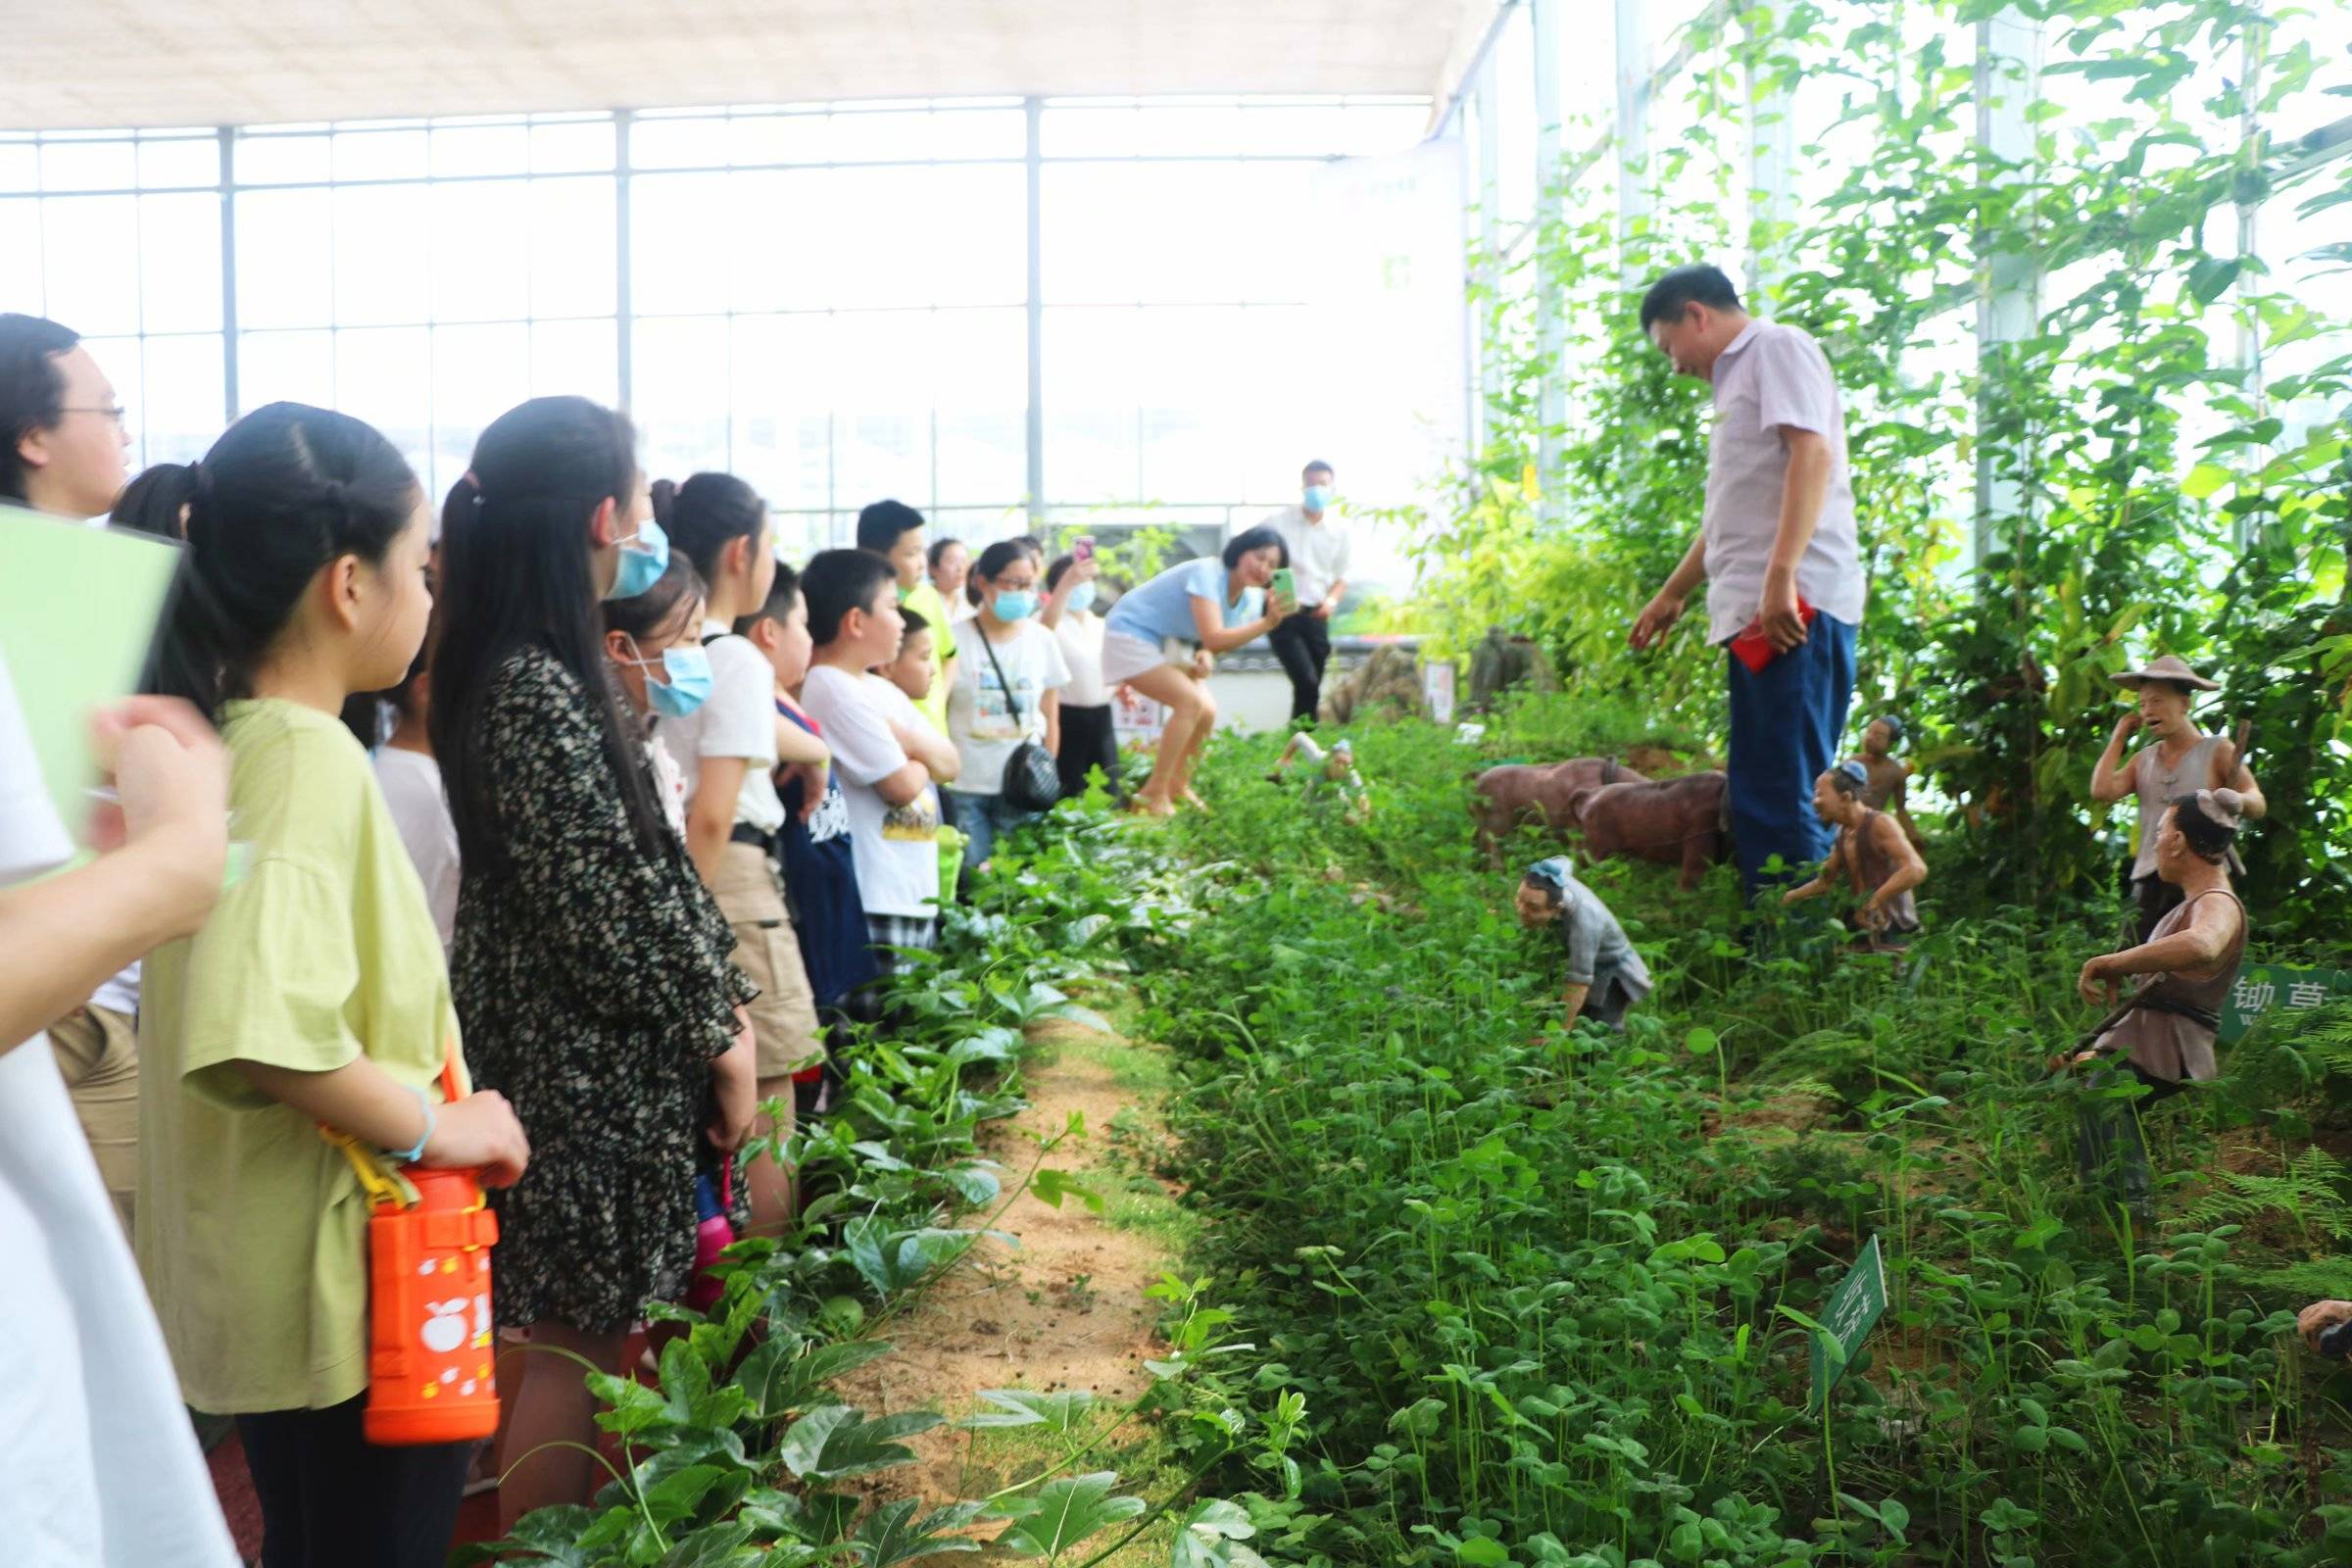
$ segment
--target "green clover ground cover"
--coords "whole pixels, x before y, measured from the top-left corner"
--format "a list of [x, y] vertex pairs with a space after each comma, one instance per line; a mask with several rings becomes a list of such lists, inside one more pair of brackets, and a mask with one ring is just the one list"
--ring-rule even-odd
[[[2344, 1464], [2346, 1374], [2307, 1358], [2286, 1334], [2302, 1295], [2347, 1273], [2343, 1165], [2300, 1135], [2335, 1136], [2345, 1086], [2308, 1041], [2256, 1039], [2230, 1056], [2230, 1084], [2150, 1114], [2161, 1223], [2149, 1233], [2080, 1186], [2072, 1157], [2082, 1087], [2042, 1066], [2089, 1021], [2072, 983], [2114, 912], [2005, 907], [1996, 889], [1927, 886], [1930, 930], [1909, 963], [1840, 957], [1820, 924], [1776, 928], [1770, 960], [1746, 956], [1728, 872], [1683, 896], [1666, 867], [1607, 867], [1592, 878], [1650, 957], [1661, 987], [1621, 1037], [1560, 1027], [1557, 946], [1510, 923], [1512, 872], [1474, 861], [1462, 783], [1485, 760], [1595, 752], [1623, 720], [1564, 702], [1497, 725], [1482, 758], [1423, 724], [1352, 731], [1378, 808], [1367, 830], [1260, 782], [1274, 740], [1222, 744], [1204, 771], [1217, 813], [1102, 845], [1148, 913], [1127, 927], [1146, 1031], [1179, 1051], [1188, 1076], [1171, 1102], [1181, 1176], [1207, 1222], [1200, 1263], [1263, 1358], [1243, 1386], [1305, 1396], [1288, 1480], [1242, 1473], [1265, 1558], [1303, 1564], [2331, 1563], [2352, 1560], [2352, 1464]], [[1821, 1417], [1807, 1411], [1808, 1325], [1870, 1235], [1886, 1251], [1890, 1308]]]

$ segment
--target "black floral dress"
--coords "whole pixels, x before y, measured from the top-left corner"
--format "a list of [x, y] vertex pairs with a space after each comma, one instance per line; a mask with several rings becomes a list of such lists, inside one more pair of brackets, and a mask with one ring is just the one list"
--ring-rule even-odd
[[592, 1334], [623, 1330], [651, 1299], [677, 1298], [689, 1278], [695, 1250], [694, 1174], [709, 1152], [710, 1062], [733, 1042], [735, 1007], [757, 992], [729, 960], [735, 935], [673, 835], [649, 857], [634, 832], [586, 689], [546, 651], [529, 647], [511, 657], [493, 679], [479, 736], [508, 864], [497, 876], [468, 869], [462, 885], [452, 956], [452, 988], [476, 1084], [509, 1098], [532, 1144], [523, 1181], [492, 1198], [502, 1225], [493, 1267], [498, 1322], [511, 1326], [550, 1319]]

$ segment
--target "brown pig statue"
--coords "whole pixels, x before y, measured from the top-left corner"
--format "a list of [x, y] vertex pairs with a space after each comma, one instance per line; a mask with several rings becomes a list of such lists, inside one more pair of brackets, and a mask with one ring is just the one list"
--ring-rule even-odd
[[1581, 831], [1585, 856], [1592, 862], [1625, 855], [1682, 866], [1680, 885], [1685, 891], [1694, 887], [1707, 866], [1723, 858], [1730, 849], [1725, 815], [1727, 775], [1720, 771], [1703, 771], [1661, 781], [1609, 783], [1576, 792], [1569, 803]]
[[1564, 842], [1574, 833], [1576, 818], [1571, 803], [1576, 793], [1622, 782], [1642, 782], [1646, 776], [1611, 760], [1580, 758], [1552, 764], [1502, 764], [1479, 773], [1472, 785], [1475, 797], [1471, 805], [1478, 846], [1492, 863], [1498, 864], [1499, 842], [1521, 823], [1541, 822], [1554, 839]]

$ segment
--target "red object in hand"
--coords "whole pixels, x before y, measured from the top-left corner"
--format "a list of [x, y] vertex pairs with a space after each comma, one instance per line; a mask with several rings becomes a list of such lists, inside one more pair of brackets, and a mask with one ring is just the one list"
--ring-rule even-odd
[[[1779, 654], [1763, 631], [1760, 614], [1729, 643], [1730, 651], [1753, 673], [1760, 673]], [[1798, 619], [1808, 628], [1819, 612], [1799, 595], [1798, 601]]]

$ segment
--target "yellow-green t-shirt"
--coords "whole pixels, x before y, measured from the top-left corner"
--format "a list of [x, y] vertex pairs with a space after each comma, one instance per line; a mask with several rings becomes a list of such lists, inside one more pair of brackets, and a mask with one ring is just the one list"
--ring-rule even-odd
[[346, 1159], [303, 1113], [259, 1095], [233, 1065], [241, 1060], [310, 1071], [334, 1070], [364, 1054], [403, 1084], [431, 1088], [458, 1036], [443, 955], [424, 891], [390, 817], [364, 750], [335, 715], [274, 699], [227, 705], [222, 733], [233, 760], [230, 837], [250, 845], [250, 865], [194, 937], [162, 947], [147, 959], [139, 1031], [142, 1065], [137, 1254], [189, 1405], [217, 1414], [328, 1407], [360, 1396], [368, 1384], [367, 1200]]
[[948, 733], [947, 710], [950, 685], [946, 675], [946, 665], [956, 655], [956, 642], [949, 606], [934, 584], [925, 577], [911, 590], [901, 591], [900, 602], [903, 609], [910, 610], [923, 616], [933, 636], [933, 681], [928, 697], [914, 705], [943, 736]]

